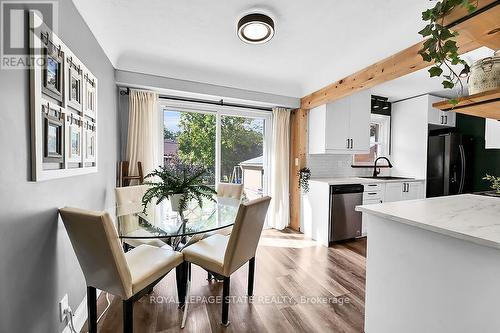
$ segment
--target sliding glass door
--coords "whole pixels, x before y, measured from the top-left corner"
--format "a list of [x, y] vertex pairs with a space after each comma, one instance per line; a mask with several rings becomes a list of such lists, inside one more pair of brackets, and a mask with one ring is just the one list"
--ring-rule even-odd
[[264, 170], [266, 166], [264, 162], [265, 120], [262, 118], [252, 118], [240, 116], [225, 115], [221, 115], [220, 166], [220, 182], [229, 183], [243, 184], [246, 197], [250, 200], [263, 196], [264, 191]]
[[207, 182], [216, 186], [219, 182], [228, 183], [243, 184], [245, 196], [250, 200], [267, 194], [268, 177], [268, 153], [267, 149], [270, 136], [271, 120], [271, 112], [245, 109], [233, 109], [225, 107], [214, 107], [210, 106], [166, 101], [162, 103], [161, 110], [163, 117], [163, 150], [164, 164], [176, 158], [184, 162], [199, 164], [205, 167], [209, 172]]

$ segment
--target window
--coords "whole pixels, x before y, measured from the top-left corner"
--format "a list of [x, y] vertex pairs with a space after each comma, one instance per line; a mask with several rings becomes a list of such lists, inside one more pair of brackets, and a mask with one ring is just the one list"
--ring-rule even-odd
[[163, 152], [164, 164], [175, 157], [183, 161], [202, 164], [209, 172], [207, 182], [215, 186], [220, 182], [243, 184], [245, 196], [250, 200], [265, 195], [267, 191], [267, 172], [268, 167], [267, 144], [270, 135], [269, 131], [271, 119], [271, 112], [237, 108], [221, 107], [166, 101], [160, 106], [163, 116]]
[[390, 131], [390, 117], [382, 115], [375, 114], [371, 114], [370, 133], [370, 152], [367, 154], [357, 154], [353, 156], [353, 165], [373, 165], [375, 159], [381, 156], [385, 156], [388, 157], [389, 153]]

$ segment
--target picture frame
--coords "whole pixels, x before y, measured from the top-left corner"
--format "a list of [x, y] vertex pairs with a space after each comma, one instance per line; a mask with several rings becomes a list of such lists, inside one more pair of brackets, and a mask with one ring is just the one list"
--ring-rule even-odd
[[87, 163], [95, 163], [96, 159], [97, 149], [96, 124], [86, 120], [84, 128], [85, 141], [84, 162]]
[[[79, 58], [72, 51], [45, 23], [37, 11], [29, 10], [29, 48], [32, 64], [29, 69], [30, 81], [30, 135], [31, 171], [30, 180], [36, 182], [94, 173], [98, 171], [98, 136], [96, 131], [98, 106], [97, 104], [98, 80]], [[86, 133], [85, 122], [89, 122], [88, 128], [90, 132]], [[87, 149], [86, 135], [88, 136], [89, 148]], [[90, 94], [87, 104], [87, 90]], [[88, 103], [89, 110], [85, 110]]]
[[96, 119], [97, 103], [97, 83], [96, 79], [92, 77], [89, 73], [85, 73], [84, 77], [85, 87], [85, 109], [84, 114], [90, 118], [94, 120]]
[[64, 53], [60, 45], [56, 46], [49, 38], [48, 32], [42, 32], [41, 36], [42, 44], [42, 58], [43, 62], [42, 69], [42, 83], [41, 90], [43, 94], [57, 101], [63, 106], [64, 94]]
[[68, 68], [67, 73], [68, 73], [67, 80], [67, 106], [68, 106], [76, 110], [80, 115], [83, 110], [83, 71], [80, 65], [76, 63], [72, 56], [67, 56], [67, 64]]
[[67, 139], [67, 163], [82, 163], [83, 131], [83, 123], [80, 117], [73, 114], [69, 114], [66, 119], [68, 124]]
[[62, 109], [51, 107], [49, 103], [42, 105], [43, 129], [43, 161], [46, 163], [63, 163], [64, 161], [65, 126], [64, 121], [65, 115]]

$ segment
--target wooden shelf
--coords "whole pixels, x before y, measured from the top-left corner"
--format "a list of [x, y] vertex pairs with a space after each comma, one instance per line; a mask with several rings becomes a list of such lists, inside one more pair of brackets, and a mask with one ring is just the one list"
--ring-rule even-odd
[[454, 112], [485, 118], [500, 120], [500, 89], [495, 89], [497, 90], [488, 91], [476, 94], [461, 98], [456, 106], [454, 106], [447, 101], [438, 102], [433, 104], [433, 107], [445, 111], [454, 111]]

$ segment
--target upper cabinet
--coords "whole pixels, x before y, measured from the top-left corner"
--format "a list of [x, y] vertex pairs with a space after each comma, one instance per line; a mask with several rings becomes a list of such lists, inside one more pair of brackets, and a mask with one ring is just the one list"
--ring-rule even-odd
[[362, 91], [339, 100], [311, 109], [309, 113], [309, 128], [308, 132], [309, 140], [309, 154], [345, 154], [368, 153], [370, 146], [370, 127], [371, 95], [370, 91]]
[[434, 125], [446, 127], [455, 127], [456, 121], [456, 116], [455, 112], [449, 111], [443, 111], [436, 108], [432, 107], [432, 104], [438, 102], [445, 100], [445, 99], [435, 96], [429, 95], [429, 101], [430, 101], [428, 109], [428, 123]]
[[500, 149], [500, 121], [493, 119], [486, 119], [485, 122], [485, 148], [488, 149]]

